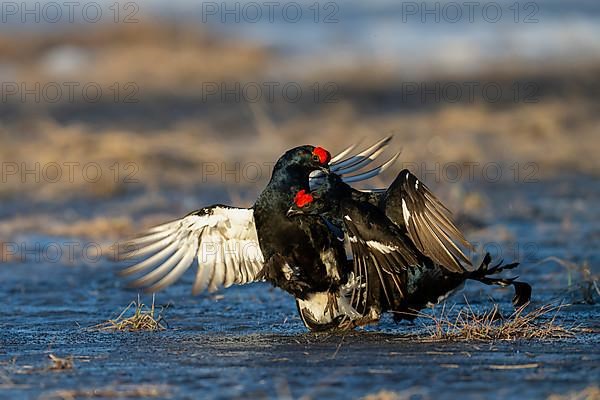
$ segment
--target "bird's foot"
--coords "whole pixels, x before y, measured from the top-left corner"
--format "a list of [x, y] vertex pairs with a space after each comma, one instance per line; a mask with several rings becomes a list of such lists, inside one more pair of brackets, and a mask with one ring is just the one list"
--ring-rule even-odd
[[345, 331], [349, 331], [355, 329], [355, 328], [378, 323], [380, 318], [380, 313], [376, 312], [376, 310], [371, 309], [369, 313], [365, 315], [358, 315], [354, 317], [350, 317], [347, 315], [345, 315], [343, 320], [338, 324], [338, 330]]

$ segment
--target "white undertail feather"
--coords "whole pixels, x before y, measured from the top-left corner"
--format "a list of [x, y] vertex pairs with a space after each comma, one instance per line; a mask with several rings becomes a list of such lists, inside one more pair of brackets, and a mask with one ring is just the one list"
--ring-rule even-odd
[[300, 309], [308, 311], [312, 317], [317, 323], [324, 324], [332, 322], [335, 316], [329, 315], [328, 308], [329, 294], [326, 292], [312, 293], [306, 300], [299, 299], [298, 302]]
[[351, 272], [349, 277], [348, 282], [340, 287], [340, 292], [338, 300], [338, 307], [340, 311], [347, 316], [352, 320], [360, 318], [361, 314], [353, 307], [348, 299], [351, 297], [355, 290], [365, 286], [365, 284], [360, 282], [359, 278], [354, 276], [354, 273]]
[[344, 315], [348, 317], [352, 320], [355, 320], [362, 317], [362, 316], [357, 310], [352, 307], [346, 296], [342, 295], [338, 297], [338, 308], [340, 312]]
[[293, 271], [287, 262], [283, 265], [282, 269], [283, 275], [284, 273], [284, 277], [288, 282], [293, 276]]

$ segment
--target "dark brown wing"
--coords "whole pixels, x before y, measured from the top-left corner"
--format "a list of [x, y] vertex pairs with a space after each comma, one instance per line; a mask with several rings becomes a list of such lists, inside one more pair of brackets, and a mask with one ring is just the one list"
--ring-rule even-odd
[[471, 262], [460, 247], [472, 250], [472, 246], [454, 224], [451, 218], [451, 213], [416, 176], [405, 168], [398, 176], [386, 192], [382, 198], [381, 208], [385, 211], [386, 216], [397, 225], [405, 228], [414, 245], [424, 254], [443, 267], [453, 272], [460, 273], [466, 271], [463, 265], [472, 266]]

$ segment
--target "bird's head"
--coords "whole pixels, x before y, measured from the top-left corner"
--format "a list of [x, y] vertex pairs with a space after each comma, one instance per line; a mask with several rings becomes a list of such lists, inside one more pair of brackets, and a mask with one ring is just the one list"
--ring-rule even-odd
[[329, 162], [331, 159], [331, 155], [328, 151], [321, 147], [317, 147], [309, 145], [304, 145], [288, 150], [278, 161], [275, 167], [276, 170], [295, 170], [301, 172], [307, 176], [313, 171], [318, 170], [329, 172]]
[[316, 215], [324, 213], [328, 210], [328, 203], [321, 198], [321, 195], [318, 191], [308, 192], [304, 189], [299, 191], [295, 194], [293, 202], [286, 215], [289, 217], [300, 215]]

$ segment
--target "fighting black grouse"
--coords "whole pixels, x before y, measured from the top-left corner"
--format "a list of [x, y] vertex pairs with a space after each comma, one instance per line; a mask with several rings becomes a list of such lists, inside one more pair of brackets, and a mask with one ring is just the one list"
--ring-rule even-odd
[[285, 215], [295, 192], [299, 190], [309, 190], [311, 180], [308, 176], [314, 171], [327, 171], [329, 166], [346, 179], [357, 181], [375, 176], [393, 163], [397, 155], [383, 164], [368, 171], [351, 176], [344, 176], [366, 166], [378, 157], [391, 139], [385, 138], [357, 155], [343, 159], [353, 148], [348, 148], [333, 159], [326, 150], [319, 147], [301, 146], [287, 151], [276, 163], [270, 181], [252, 208], [238, 208], [222, 205], [213, 205], [193, 212], [180, 219], [152, 228], [143, 236], [128, 242], [125, 257], [146, 258], [123, 271], [123, 275], [146, 273], [133, 281], [132, 286], [144, 286], [150, 291], [157, 291], [175, 282], [197, 259], [198, 267], [193, 288], [194, 295], [206, 290], [212, 291], [235, 284], [266, 280], [294, 295], [297, 299], [317, 302], [326, 301], [329, 308], [342, 309], [344, 315], [351, 311], [345, 309], [343, 304], [331, 304], [331, 299], [344, 303], [344, 298], [337, 295], [340, 285], [345, 283], [347, 262], [343, 248], [324, 223], [298, 219], [291, 220]]
[[[344, 291], [339, 291], [339, 296], [346, 296], [352, 311], [345, 316], [341, 311], [335, 315], [324, 313], [313, 329], [319, 329], [318, 324], [331, 330], [334, 326], [345, 329], [378, 321], [383, 311], [393, 312], [395, 319], [413, 319], [418, 311], [430, 304], [434, 304], [445, 298], [462, 285], [465, 280], [472, 279], [488, 284], [513, 285], [515, 289], [514, 304], [519, 307], [530, 300], [531, 287], [526, 283], [491, 276], [515, 267], [518, 263], [489, 267], [492, 258], [487, 253], [479, 267], [473, 271], [463, 266], [471, 263], [455, 242], [469, 245], [449, 218], [449, 212], [433, 195], [428, 188], [405, 169], [386, 192], [380, 195], [366, 194], [349, 187], [334, 173], [321, 178], [321, 186], [311, 193], [298, 197], [287, 213], [289, 217], [320, 216], [340, 239], [349, 242], [353, 259], [353, 267]], [[298, 302], [298, 306], [301, 316], [315, 314], [316, 305]]]

